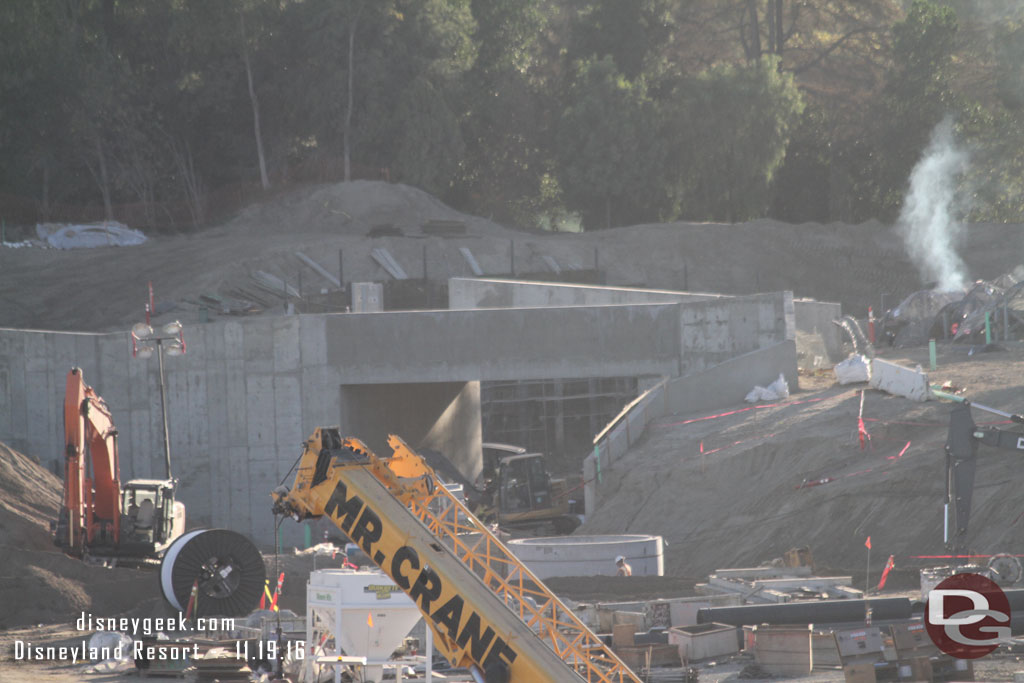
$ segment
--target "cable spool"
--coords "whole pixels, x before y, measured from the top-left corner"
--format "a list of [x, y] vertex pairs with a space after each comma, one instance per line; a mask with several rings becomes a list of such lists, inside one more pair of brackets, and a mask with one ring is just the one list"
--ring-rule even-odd
[[988, 563], [988, 568], [992, 575], [993, 580], [1000, 585], [1010, 585], [1019, 581], [1024, 573], [1020, 561], [1012, 555], [1005, 553], [1001, 553], [992, 556]]
[[197, 602], [192, 617], [219, 616], [244, 616], [256, 606], [263, 591], [266, 576], [262, 555], [250, 540], [241, 534], [225, 529], [200, 529], [183, 534], [168, 549], [162, 561], [160, 572], [161, 589], [165, 600], [174, 608], [182, 612], [186, 611], [193, 585], [198, 582]]

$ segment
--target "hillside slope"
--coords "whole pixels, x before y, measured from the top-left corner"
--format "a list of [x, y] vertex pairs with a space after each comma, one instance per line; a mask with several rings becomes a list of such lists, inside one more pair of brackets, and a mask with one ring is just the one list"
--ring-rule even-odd
[[[142, 246], [71, 250], [0, 248], [0, 327], [79, 331], [123, 331], [142, 318], [148, 281], [155, 285], [160, 323], [179, 318], [186, 325], [200, 321], [197, 303], [201, 295], [230, 297], [241, 288], [253, 290], [250, 274], [264, 270], [315, 296], [329, 283], [296, 258], [300, 250], [336, 277], [343, 260], [345, 282], [386, 281], [391, 278], [372, 257], [372, 249], [385, 247], [413, 279], [426, 275], [435, 282], [474, 274], [459, 248], [468, 248], [486, 275], [550, 273], [552, 257], [562, 270], [598, 267], [609, 284], [739, 294], [790, 289], [798, 296], [841, 302], [847, 312], [863, 316], [870, 304], [879, 309], [883, 293], [889, 307], [923, 284], [894, 228], [876, 223], [791, 225], [765, 219], [734, 225], [680, 223], [633, 226], [582, 234], [535, 233], [506, 228], [485, 219], [459, 213], [428, 194], [408, 186], [369, 180], [300, 188], [249, 206], [223, 226], [188, 234], [155, 236]], [[1019, 265], [1024, 239], [1020, 225], [970, 225], [959, 249], [972, 279], [993, 279]], [[466, 234], [455, 238], [431, 236], [422, 227], [431, 220], [462, 221]], [[269, 302], [265, 314], [281, 314], [285, 307], [272, 295], [262, 294]], [[382, 224], [401, 235], [369, 237]]]
[[[753, 566], [780, 556], [791, 547], [810, 546], [818, 564], [848, 571], [865, 569], [865, 539], [871, 535], [873, 572], [880, 571], [890, 553], [895, 555], [898, 568], [923, 564], [912, 556], [943, 553], [944, 451], [951, 403], [921, 403], [867, 389], [864, 412], [872, 448], [860, 451], [857, 435], [858, 392], [867, 385], [841, 386], [819, 381], [820, 388], [796, 393], [777, 407], [736, 406], [733, 414], [707, 419], [709, 414], [668, 416], [651, 425], [644, 442], [604, 472], [605, 499], [577, 533], [647, 533], [663, 535], [666, 541], [665, 574], [700, 577], [719, 567]], [[969, 546], [980, 553], [1024, 553], [1024, 468], [1017, 454], [980, 446]], [[929, 374], [932, 383], [950, 380], [976, 402], [1010, 412], [1024, 413], [1020, 376], [1024, 369], [1024, 350], [1018, 349], [968, 356], [966, 347], [942, 350], [938, 370]], [[928, 360], [926, 350], [889, 358], [912, 366]], [[1001, 419], [975, 409], [974, 420], [980, 424]], [[832, 478], [830, 483], [801, 488], [802, 483]]]

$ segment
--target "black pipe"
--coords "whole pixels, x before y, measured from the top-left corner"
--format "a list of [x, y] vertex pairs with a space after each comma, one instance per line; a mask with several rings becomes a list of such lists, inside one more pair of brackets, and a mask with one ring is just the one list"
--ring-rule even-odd
[[891, 620], [911, 618], [911, 601], [906, 598], [876, 598], [868, 600], [830, 600], [728, 607], [705, 608], [697, 610], [697, 623], [719, 623], [737, 626], [764, 624], [790, 624], [864, 622], [867, 606], [871, 607], [873, 620]]

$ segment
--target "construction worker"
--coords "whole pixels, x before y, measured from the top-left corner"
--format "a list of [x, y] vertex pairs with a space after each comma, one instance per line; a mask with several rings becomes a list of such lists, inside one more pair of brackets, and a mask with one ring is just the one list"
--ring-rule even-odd
[[625, 561], [625, 557], [620, 555], [616, 557], [615, 561], [617, 568], [616, 576], [623, 576], [628, 577], [632, 575], [632, 570], [630, 565]]

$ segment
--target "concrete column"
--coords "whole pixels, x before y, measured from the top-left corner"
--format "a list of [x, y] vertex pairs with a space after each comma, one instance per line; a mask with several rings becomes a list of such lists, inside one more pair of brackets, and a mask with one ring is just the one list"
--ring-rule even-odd
[[469, 479], [476, 479], [482, 468], [480, 382], [438, 382], [434, 383], [344, 385], [340, 386], [341, 404], [340, 426], [343, 434], [360, 438], [378, 455], [388, 455], [391, 451], [387, 444], [388, 434], [401, 436], [413, 448], [428, 448], [441, 452]]

